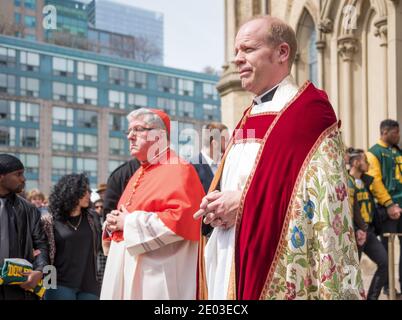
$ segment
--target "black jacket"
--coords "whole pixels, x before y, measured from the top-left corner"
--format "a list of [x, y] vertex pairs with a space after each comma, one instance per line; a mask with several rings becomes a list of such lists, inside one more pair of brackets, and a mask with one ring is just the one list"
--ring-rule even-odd
[[205, 193], [207, 193], [209, 189], [211, 183], [213, 179], [214, 175], [210, 167], [203, 156], [202, 153], [198, 153], [200, 154], [194, 158], [195, 159], [190, 160], [191, 164], [193, 165], [196, 170], [202, 184]]
[[[375, 202], [374, 197], [370, 190], [370, 187], [373, 182], [374, 178], [372, 176], [365, 174], [361, 175], [361, 179], [368, 193], [372, 209], [372, 219], [371, 226], [376, 234], [379, 235], [383, 232], [381, 232], [383, 222], [387, 219], [387, 213], [385, 208], [377, 205]], [[358, 202], [356, 197], [354, 197], [353, 208], [353, 217], [355, 229], [360, 229], [366, 232], [369, 227], [362, 217], [360, 213], [360, 206]]]
[[[12, 226], [9, 231], [10, 233], [10, 241], [15, 238], [16, 242], [10, 243], [10, 258], [14, 258], [12, 255], [18, 255], [15, 258], [21, 258], [25, 259], [33, 264], [33, 270], [42, 271], [45, 266], [49, 264], [48, 245], [47, 237], [46, 236], [41, 223], [41, 213], [35, 206], [18, 195], [13, 194], [7, 197], [7, 209], [9, 212], [10, 218], [9, 222]], [[39, 254], [34, 257], [34, 249]]]
[[104, 216], [109, 213], [113, 210], [117, 209], [117, 205], [120, 198], [128, 182], [135, 172], [140, 166], [138, 159], [133, 159], [124, 163], [114, 170], [109, 177], [107, 183], [107, 188], [105, 193], [104, 202]]
[[[191, 163], [194, 167], [202, 184], [205, 193], [207, 194], [210, 186], [213, 179], [214, 175], [209, 165], [203, 156], [201, 152], [196, 157], [189, 161], [191, 162]], [[202, 223], [202, 235], [206, 236], [210, 236], [213, 230], [212, 226], [203, 222]]]

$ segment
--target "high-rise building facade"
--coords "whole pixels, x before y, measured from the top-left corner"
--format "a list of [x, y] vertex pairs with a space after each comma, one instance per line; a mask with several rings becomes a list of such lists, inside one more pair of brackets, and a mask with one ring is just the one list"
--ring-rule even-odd
[[90, 24], [97, 29], [130, 36], [140, 39], [142, 46], [147, 46], [149, 50], [154, 50], [159, 54], [156, 54], [147, 62], [155, 64], [163, 64], [164, 41], [163, 14], [138, 8], [108, 0], [93, 0], [88, 6], [88, 16]]
[[124, 133], [127, 128], [126, 114], [139, 107], [150, 107], [164, 109], [172, 117], [172, 132], [171, 139], [172, 147], [185, 157], [192, 157], [198, 144], [196, 132], [201, 132], [201, 126], [210, 120], [220, 121], [220, 100], [215, 87], [219, 77], [210, 75], [137, 62], [132, 60], [100, 55], [93, 52], [80, 50], [0, 35], [0, 151], [15, 154], [21, 158], [26, 167], [27, 189], [38, 187], [47, 193], [61, 175], [72, 172], [87, 172], [93, 187], [100, 183], [105, 182], [110, 172], [120, 164], [129, 159], [128, 142]]

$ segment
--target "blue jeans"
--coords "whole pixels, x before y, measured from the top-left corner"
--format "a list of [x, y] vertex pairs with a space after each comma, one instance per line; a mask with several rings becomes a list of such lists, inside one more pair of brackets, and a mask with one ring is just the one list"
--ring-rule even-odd
[[62, 286], [57, 286], [57, 289], [48, 289], [45, 294], [45, 300], [99, 300], [99, 297], [94, 294], [85, 292], [81, 292], [76, 289], [74, 289]]

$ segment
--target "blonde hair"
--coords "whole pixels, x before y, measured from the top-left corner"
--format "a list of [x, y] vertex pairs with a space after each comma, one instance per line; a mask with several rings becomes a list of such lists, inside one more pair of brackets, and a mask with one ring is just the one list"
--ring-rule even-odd
[[43, 201], [45, 201], [45, 195], [40, 190], [36, 189], [31, 189], [27, 194], [26, 198], [28, 201], [32, 201], [35, 198], [39, 198]]

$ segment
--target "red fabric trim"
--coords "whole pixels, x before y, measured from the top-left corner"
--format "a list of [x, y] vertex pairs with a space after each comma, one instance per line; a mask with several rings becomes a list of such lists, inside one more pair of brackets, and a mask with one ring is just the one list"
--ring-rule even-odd
[[244, 192], [244, 201], [241, 205], [241, 209], [236, 236], [236, 244], [235, 255], [237, 299], [259, 299], [278, 245], [285, 217], [296, 180], [305, 159], [316, 141], [325, 130], [336, 122], [336, 116], [325, 94], [310, 83], [290, 105], [283, 110], [273, 124], [272, 130], [268, 130], [254, 173], [249, 178], [249, 183]]
[[[128, 183], [119, 201], [118, 206], [125, 205], [129, 212], [138, 211], [152, 212], [157, 214], [161, 221], [172, 231], [185, 239], [195, 241], [199, 241], [200, 231], [200, 220], [194, 220], [193, 215], [198, 209], [203, 197], [205, 194], [203, 188], [196, 172], [193, 166], [177, 156], [171, 149], [167, 154], [166, 163], [153, 165], [146, 169], [142, 177], [138, 180], [141, 170], [137, 170]], [[112, 235], [112, 240], [117, 242], [123, 240], [123, 234], [115, 231]]]
[[269, 127], [277, 115], [269, 115], [265, 114], [265, 115], [258, 116], [248, 117], [242, 128], [235, 130], [235, 134], [234, 143], [238, 143], [243, 140], [263, 139], [266, 132]]

